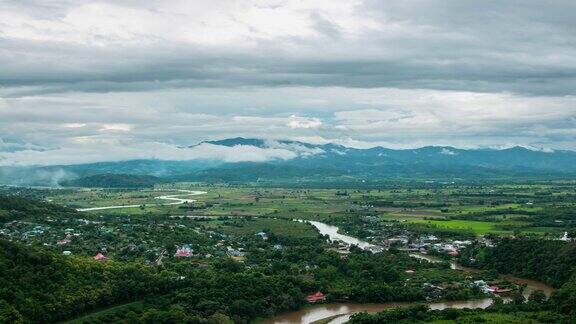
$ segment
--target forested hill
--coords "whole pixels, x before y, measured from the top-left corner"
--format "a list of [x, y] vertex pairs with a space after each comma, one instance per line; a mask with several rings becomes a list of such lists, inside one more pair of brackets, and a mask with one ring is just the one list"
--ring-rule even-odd
[[455, 309], [431, 310], [427, 305], [420, 305], [388, 310], [373, 314], [359, 313], [352, 316], [350, 323], [355, 324], [408, 323], [542, 323], [575, 323], [576, 313], [576, 243], [550, 240], [522, 239], [505, 239], [493, 248], [488, 248], [476, 246], [463, 251], [460, 257], [460, 262], [478, 267], [540, 280], [559, 287], [547, 301], [543, 293], [532, 293], [527, 301], [522, 298], [516, 298], [513, 294], [511, 302], [505, 304], [501, 301], [497, 301], [487, 309]]
[[151, 292], [158, 292], [160, 287], [166, 287], [169, 283], [169, 278], [163, 278], [150, 267], [131, 263], [120, 263], [114, 262], [98, 263], [90, 259], [62, 257], [45, 251], [0, 239], [0, 319], [0, 323], [39, 323], [54, 322], [70, 318], [96, 308], [140, 298]]
[[576, 176], [576, 151], [542, 151], [519, 147], [503, 149], [461, 149], [443, 146], [432, 146], [413, 149], [393, 149], [378, 147], [364, 149], [347, 147], [335, 144], [313, 144], [294, 141], [266, 141], [258, 139], [233, 138], [224, 140], [203, 142], [197, 145], [179, 148], [187, 159], [175, 161], [155, 159], [146, 160], [108, 161], [86, 164], [33, 167], [0, 167], [0, 183], [24, 185], [64, 185], [95, 187], [148, 187], [159, 181], [156, 177], [171, 181], [303, 183], [308, 182], [336, 183], [349, 182], [360, 183], [387, 180], [458, 180], [563, 179]]
[[556, 240], [528, 239], [516, 239], [504, 238], [493, 248], [474, 246], [461, 251], [460, 262], [466, 265], [499, 272], [542, 281], [558, 288], [549, 301], [549, 307], [562, 313], [569, 314], [576, 318], [576, 272], [576, 242], [567, 242]]
[[74, 215], [77, 213], [75, 210], [58, 205], [39, 201], [37, 200], [8, 195], [4, 195], [0, 194], [0, 222], [4, 222], [23, 219], [23, 218], [27, 218], [28, 220], [39, 219], [45, 220], [48, 217], [66, 217], [70, 215]]
[[[469, 265], [486, 269], [494, 269], [501, 273], [508, 273], [522, 277], [529, 278], [545, 282], [555, 287], [560, 287], [569, 280], [576, 271], [576, 242], [567, 242], [556, 240], [528, 239], [514, 239], [504, 238], [493, 248], [472, 248], [468, 250], [464, 250], [460, 258], [462, 263]], [[475, 259], [474, 263], [470, 263], [470, 258]]]
[[99, 174], [61, 182], [60, 184], [64, 186], [86, 187], [93, 188], [151, 188], [157, 183], [163, 182], [161, 181], [163, 180], [155, 176], [145, 175], [117, 174], [109, 173], [104, 174]]

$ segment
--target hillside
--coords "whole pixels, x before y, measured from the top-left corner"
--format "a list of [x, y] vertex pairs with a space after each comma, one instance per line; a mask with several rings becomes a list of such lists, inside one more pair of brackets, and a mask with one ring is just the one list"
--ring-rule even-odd
[[[233, 138], [217, 141], [206, 141], [193, 146], [180, 148], [187, 151], [202, 146], [201, 152], [218, 152], [223, 155], [213, 154], [203, 155], [180, 161], [158, 160], [135, 160], [59, 166], [0, 168], [0, 182], [23, 185], [54, 185], [123, 188], [149, 187], [162, 180], [221, 182], [281, 182], [285, 183], [308, 182], [361, 182], [391, 180], [395, 181], [428, 180], [448, 181], [467, 180], [508, 180], [512, 178], [525, 180], [558, 179], [576, 176], [576, 151], [541, 151], [520, 147], [504, 149], [461, 149], [443, 146], [431, 146], [414, 149], [394, 149], [375, 147], [366, 149], [352, 148], [334, 144], [314, 144], [292, 141], [270, 141], [258, 139]], [[243, 158], [243, 152], [250, 152], [250, 156], [261, 154], [265, 156], [252, 160]]]
[[64, 186], [86, 187], [103, 188], [151, 188], [157, 183], [162, 182], [162, 179], [154, 176], [144, 175], [118, 174], [107, 173], [105, 174], [100, 174], [62, 182], [60, 184]]
[[105, 263], [98, 263], [86, 258], [67, 258], [39, 249], [0, 239], [0, 279], [3, 284], [0, 294], [0, 322], [12, 323], [55, 322], [78, 315], [96, 308], [139, 298], [150, 293], [161, 280], [152, 268], [138, 264], [109, 262]]

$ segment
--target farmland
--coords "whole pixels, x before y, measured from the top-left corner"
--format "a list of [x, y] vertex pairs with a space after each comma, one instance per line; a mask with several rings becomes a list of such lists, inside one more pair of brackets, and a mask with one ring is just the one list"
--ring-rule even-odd
[[[71, 188], [63, 189], [0, 187], [1, 235], [8, 245], [5, 254], [30, 248], [31, 259], [44, 258], [48, 267], [62, 269], [69, 276], [79, 277], [67, 288], [50, 293], [37, 286], [39, 300], [49, 295], [56, 300], [79, 301], [61, 306], [65, 311], [51, 315], [52, 320], [112, 321], [130, 318], [135, 321], [159, 320], [156, 316], [180, 319], [225, 322], [232, 319], [241, 322], [302, 308], [306, 294], [320, 290], [326, 293], [329, 301], [368, 303], [462, 300], [487, 297], [487, 290], [474, 282], [491, 282], [516, 294], [522, 293], [522, 287], [499, 275], [506, 267], [499, 261], [487, 260], [484, 250], [510, 238], [543, 242], [555, 249], [561, 237], [574, 237], [574, 184], [563, 182], [508, 184], [407, 183], [383, 185], [379, 188], [334, 189], [219, 185], [178, 181], [143, 189], [99, 188]], [[339, 233], [362, 240], [374, 249], [367, 251], [342, 241], [333, 243], [306, 220], [321, 222], [329, 226], [336, 226]], [[449, 268], [454, 260], [465, 263], [478, 259], [477, 264], [500, 271], [461, 272]], [[69, 291], [88, 291], [98, 281], [86, 273], [115, 277], [105, 289], [68, 296]], [[176, 205], [155, 197], [185, 194], [182, 190], [201, 192]], [[568, 276], [553, 276], [550, 271], [540, 274], [535, 269], [533, 279], [548, 280], [560, 288]], [[25, 308], [17, 308], [27, 318], [34, 318], [46, 310], [29, 311]], [[129, 208], [78, 211], [74, 209], [133, 205]], [[427, 254], [433, 262], [411, 257], [413, 253]], [[557, 267], [570, 267], [572, 260], [556, 262]], [[507, 315], [485, 314], [483, 318], [508, 318]], [[98, 252], [106, 259], [102, 263], [94, 259]], [[182, 312], [183, 307], [192, 310], [192, 318]], [[209, 297], [198, 297], [195, 292], [201, 290]], [[196, 304], [197, 298], [204, 298], [204, 303]], [[277, 299], [271, 298], [268, 291], [273, 291]], [[229, 307], [230, 297], [236, 302]], [[511, 243], [511, 248], [522, 250]]]

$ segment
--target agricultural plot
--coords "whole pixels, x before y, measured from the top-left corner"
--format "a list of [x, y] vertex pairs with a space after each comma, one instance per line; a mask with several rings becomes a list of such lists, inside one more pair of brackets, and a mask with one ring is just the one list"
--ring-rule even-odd
[[[492, 233], [502, 235], [510, 235], [515, 232], [535, 233], [540, 234], [562, 232], [571, 226], [571, 219], [555, 219], [555, 213], [563, 214], [558, 208], [569, 208], [573, 202], [573, 189], [562, 184], [513, 185], [509, 184], [476, 186], [451, 184], [447, 185], [404, 186], [384, 187], [380, 189], [310, 189], [268, 188], [245, 186], [232, 186], [204, 185], [196, 183], [172, 183], [159, 185], [153, 190], [88, 189], [54, 191], [46, 198], [55, 203], [76, 208], [85, 208], [115, 205], [140, 205], [134, 208], [94, 211], [89, 213], [104, 215], [151, 217], [159, 215], [205, 217], [258, 217], [284, 219], [299, 219], [327, 221], [334, 217], [347, 217], [352, 221], [375, 216], [383, 222], [399, 222], [409, 226], [414, 225], [454, 231], [471, 232], [477, 235]], [[206, 191], [205, 195], [189, 197], [197, 202], [183, 205], [168, 205], [163, 201], [153, 198], [162, 195], [175, 194], [175, 190], [199, 190]], [[214, 226], [220, 225], [214, 220]]]

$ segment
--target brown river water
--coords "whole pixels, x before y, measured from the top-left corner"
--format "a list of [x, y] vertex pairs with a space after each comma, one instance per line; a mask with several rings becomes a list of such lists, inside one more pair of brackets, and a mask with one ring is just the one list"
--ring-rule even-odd
[[[260, 322], [266, 324], [273, 324], [312, 323], [319, 320], [330, 319], [329, 324], [335, 324], [346, 323], [352, 314], [360, 312], [374, 313], [388, 309], [416, 304], [416, 302], [392, 302], [388, 303], [370, 304], [346, 303], [334, 303], [314, 305], [300, 310], [282, 314]], [[431, 309], [440, 310], [448, 308], [454, 308], [458, 309], [467, 308], [486, 308], [492, 304], [492, 299], [488, 298], [474, 300], [456, 301], [436, 302], [428, 304]], [[319, 230], [321, 234], [329, 235], [331, 240], [340, 240], [350, 244], [355, 244], [361, 247], [373, 245], [353, 237], [337, 233], [338, 227], [318, 222], [309, 222]], [[552, 294], [553, 288], [543, 283], [537, 281], [505, 275], [504, 278], [517, 284], [527, 284], [524, 294], [527, 297], [533, 290], [542, 290], [548, 297]], [[412, 257], [423, 259], [432, 262], [442, 262], [442, 260], [427, 255], [419, 254], [411, 254]], [[452, 269], [470, 272], [476, 272], [479, 270], [463, 267], [452, 261], [451, 266]]]

